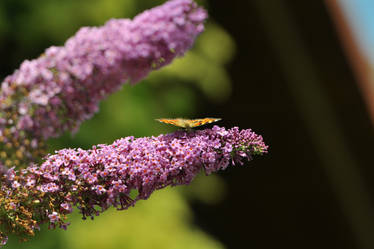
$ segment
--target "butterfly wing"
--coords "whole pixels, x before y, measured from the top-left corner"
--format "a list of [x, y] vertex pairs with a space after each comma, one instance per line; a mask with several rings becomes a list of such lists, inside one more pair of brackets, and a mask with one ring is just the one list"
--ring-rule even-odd
[[187, 128], [185, 127], [184, 127], [182, 121], [181, 123], [180, 119], [155, 119], [158, 121], [164, 123], [173, 125], [178, 127]]
[[200, 126], [211, 123], [221, 120], [220, 118], [204, 118], [202, 119], [198, 119], [190, 120], [189, 124], [189, 128], [190, 126], [191, 128]]

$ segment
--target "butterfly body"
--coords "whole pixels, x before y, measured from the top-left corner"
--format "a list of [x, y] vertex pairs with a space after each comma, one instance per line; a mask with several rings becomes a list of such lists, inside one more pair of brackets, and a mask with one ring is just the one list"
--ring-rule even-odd
[[177, 118], [173, 119], [155, 119], [160, 122], [170, 124], [179, 127], [187, 129], [189, 129], [207, 124], [221, 120], [220, 118], [210, 118], [194, 119], [190, 119]]

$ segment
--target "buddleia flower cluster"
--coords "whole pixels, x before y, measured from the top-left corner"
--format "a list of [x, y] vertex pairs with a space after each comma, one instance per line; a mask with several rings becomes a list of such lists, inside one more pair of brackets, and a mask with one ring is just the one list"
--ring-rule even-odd
[[[33, 235], [35, 230], [43, 223], [48, 223], [50, 228], [60, 227], [66, 229], [66, 215], [72, 212], [73, 206], [77, 208], [84, 218], [89, 217], [93, 218], [113, 206], [120, 210], [126, 209], [142, 199], [147, 199], [155, 190], [170, 186], [189, 184], [199, 172], [204, 170], [206, 174], [225, 169], [231, 164], [243, 164], [244, 160], [250, 161], [254, 155], [260, 155], [267, 152], [267, 147], [264, 143], [262, 137], [249, 130], [229, 129], [215, 126], [211, 129], [192, 131], [180, 131], [156, 137], [148, 137], [140, 138], [128, 137], [120, 139], [109, 145], [98, 145], [89, 150], [77, 149], [63, 149], [48, 157], [40, 166], [32, 166], [19, 171], [12, 169], [8, 170], [4, 183], [0, 191], [0, 200], [5, 201], [0, 212], [0, 220], [5, 231], [9, 231], [23, 236], [28, 235]], [[138, 194], [131, 199], [133, 191]]]
[[190, 0], [173, 0], [136, 16], [133, 20], [125, 19], [113, 19], [109, 21], [102, 27], [83, 27], [61, 47], [54, 46], [49, 48], [37, 59], [24, 61], [18, 70], [4, 80], [1, 85], [0, 98], [0, 168], [15, 166], [20, 167], [28, 166], [28, 162], [37, 162], [45, 153], [45, 139], [52, 137], [56, 137], [66, 131], [76, 131], [82, 122], [90, 118], [98, 109], [99, 102], [120, 88], [125, 82], [137, 83], [152, 71], [170, 63], [175, 57], [183, 55], [193, 44], [194, 40], [204, 29], [203, 23], [207, 16], [206, 12]]

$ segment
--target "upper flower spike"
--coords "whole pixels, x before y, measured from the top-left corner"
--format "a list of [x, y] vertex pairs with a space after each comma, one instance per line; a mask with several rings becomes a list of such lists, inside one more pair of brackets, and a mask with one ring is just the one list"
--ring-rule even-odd
[[[39, 154], [36, 149], [41, 147], [42, 141], [50, 137], [56, 137], [68, 130], [75, 131], [83, 121], [90, 118], [98, 109], [99, 102], [110, 94], [116, 91], [127, 81], [135, 83], [144, 78], [153, 70], [170, 63], [175, 57], [183, 55], [193, 44], [194, 40], [204, 29], [203, 24], [208, 14], [191, 0], [171, 0], [160, 6], [141, 13], [132, 20], [126, 19], [111, 19], [103, 27], [83, 27], [61, 47], [54, 46], [49, 48], [37, 59], [24, 61], [19, 69], [5, 79], [1, 85], [0, 96], [0, 149], [6, 152], [5, 156], [0, 155], [0, 165], [12, 166], [25, 159], [37, 158], [44, 154], [42, 150]], [[18, 157], [9, 158], [9, 154], [15, 154], [16, 148], [24, 148], [18, 151]]]

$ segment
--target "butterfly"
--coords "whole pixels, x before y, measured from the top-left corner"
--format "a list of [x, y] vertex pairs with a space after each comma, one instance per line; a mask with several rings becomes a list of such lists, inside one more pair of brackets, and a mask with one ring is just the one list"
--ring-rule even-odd
[[175, 126], [180, 127], [187, 129], [189, 129], [218, 121], [222, 119], [220, 118], [210, 118], [194, 119], [190, 119], [176, 118], [174, 119], [155, 119], [158, 121], [164, 123], [170, 124]]

